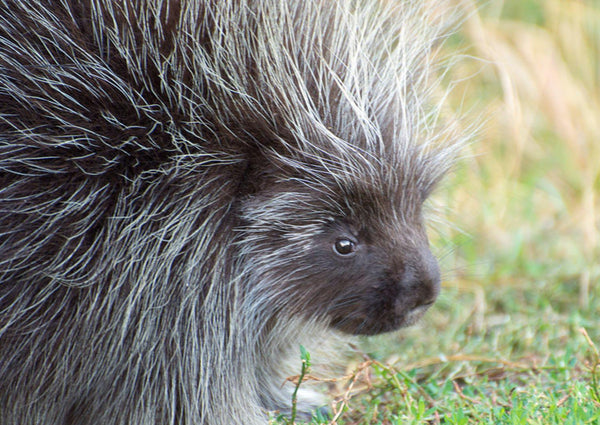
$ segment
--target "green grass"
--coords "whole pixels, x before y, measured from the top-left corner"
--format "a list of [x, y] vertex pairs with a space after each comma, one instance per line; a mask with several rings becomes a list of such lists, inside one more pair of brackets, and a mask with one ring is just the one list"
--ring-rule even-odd
[[456, 86], [448, 109], [478, 112], [483, 123], [467, 159], [461, 163], [434, 198], [434, 203], [445, 206], [441, 218], [453, 226], [437, 226], [431, 235], [445, 271], [443, 294], [420, 325], [399, 333], [364, 340], [364, 356], [348, 367], [354, 379], [341, 379], [331, 391], [334, 411], [343, 411], [330, 424], [600, 424], [600, 370], [597, 348], [600, 343], [600, 3], [596, 0], [490, 0], [478, 5], [462, 2], [469, 16], [463, 28], [448, 44], [448, 49], [461, 48], [466, 58], [447, 76]]
[[[481, 295], [461, 288], [446, 288], [435, 308], [420, 325], [397, 334], [371, 338], [364, 341], [365, 356], [349, 368], [358, 373], [356, 381], [342, 379], [333, 393], [337, 398], [336, 409], [340, 408], [345, 396], [351, 395], [340, 418], [336, 422], [316, 421], [312, 423], [363, 424], [488, 424], [600, 424], [600, 389], [595, 381], [600, 375], [600, 370], [594, 375], [592, 369], [600, 361], [591, 340], [600, 340], [597, 311], [581, 311], [573, 307], [579, 301], [577, 292], [558, 284], [554, 287], [496, 288], [485, 293], [486, 306], [479, 305]], [[586, 329], [590, 336], [589, 342], [581, 330]]]

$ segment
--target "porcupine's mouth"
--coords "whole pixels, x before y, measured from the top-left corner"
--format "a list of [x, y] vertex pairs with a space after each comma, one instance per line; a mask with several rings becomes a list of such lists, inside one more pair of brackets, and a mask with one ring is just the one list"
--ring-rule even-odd
[[431, 302], [418, 306], [403, 314], [399, 314], [389, 313], [383, 316], [379, 314], [375, 316], [363, 315], [351, 317], [335, 317], [331, 322], [331, 326], [346, 333], [357, 335], [374, 335], [393, 331], [413, 325], [417, 322], [434, 303], [432, 300]]

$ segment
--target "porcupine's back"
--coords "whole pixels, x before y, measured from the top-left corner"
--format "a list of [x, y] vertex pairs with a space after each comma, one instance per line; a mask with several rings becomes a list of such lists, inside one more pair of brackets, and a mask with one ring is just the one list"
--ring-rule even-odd
[[[5, 1], [0, 1], [0, 378], [0, 423], [196, 423], [202, 415], [214, 424], [261, 423], [261, 407], [280, 408], [275, 381], [268, 374], [283, 348], [276, 341], [298, 343], [297, 331], [330, 322], [345, 332], [376, 333], [398, 326], [379, 317], [375, 324], [342, 319], [330, 300], [352, 306], [344, 293], [317, 287], [297, 293], [298, 282], [344, 282], [322, 259], [302, 256], [318, 243], [314, 238], [349, 221], [372, 222], [381, 234], [416, 223], [411, 242], [423, 237], [418, 218], [422, 200], [450, 164], [451, 150], [435, 149], [439, 137], [425, 109], [429, 53], [441, 29], [428, 20], [419, 2], [403, 2], [395, 9], [382, 3], [369, 7], [352, 2], [204, 1]], [[291, 314], [310, 324], [289, 326]]]

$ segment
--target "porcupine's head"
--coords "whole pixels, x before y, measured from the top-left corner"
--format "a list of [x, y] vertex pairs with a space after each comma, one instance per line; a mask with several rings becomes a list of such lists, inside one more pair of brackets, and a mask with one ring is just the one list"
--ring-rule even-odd
[[345, 2], [334, 2], [335, 6], [314, 9], [308, 17], [303, 7], [288, 14], [302, 17], [289, 22], [271, 18], [267, 9], [256, 13], [262, 19], [252, 36], [255, 46], [250, 68], [253, 79], [249, 95], [228, 110], [241, 110], [246, 118], [241, 125], [250, 146], [257, 146], [249, 157], [241, 205], [241, 255], [252, 278], [247, 299], [253, 301], [257, 311], [270, 310], [268, 314], [302, 316], [352, 334], [377, 334], [411, 324], [436, 300], [440, 285], [438, 265], [430, 250], [423, 219], [423, 203], [450, 164], [453, 150], [435, 124], [436, 111], [428, 106], [430, 53], [441, 28], [424, 24], [417, 4], [399, 4], [396, 10], [387, 10], [381, 15], [376, 10], [347, 7]]
[[269, 172], [270, 177], [263, 181], [264, 186], [246, 203], [244, 210], [247, 236], [243, 243], [252, 256], [253, 270], [257, 277], [260, 302], [292, 315], [321, 320], [342, 331], [353, 334], [373, 334], [390, 331], [414, 323], [436, 299], [440, 285], [440, 275], [437, 263], [430, 250], [423, 220], [423, 204], [433, 184], [428, 178], [427, 155], [407, 150], [402, 153], [401, 163], [387, 163], [364, 152], [348, 152], [349, 157], [336, 161], [332, 155], [325, 161], [311, 164], [287, 161]]

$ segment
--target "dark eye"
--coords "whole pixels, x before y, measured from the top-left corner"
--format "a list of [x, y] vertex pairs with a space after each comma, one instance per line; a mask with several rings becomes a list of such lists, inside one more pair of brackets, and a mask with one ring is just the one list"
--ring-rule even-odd
[[335, 253], [342, 256], [349, 256], [355, 253], [356, 249], [356, 243], [349, 239], [343, 238], [339, 238], [335, 243], [333, 247]]

